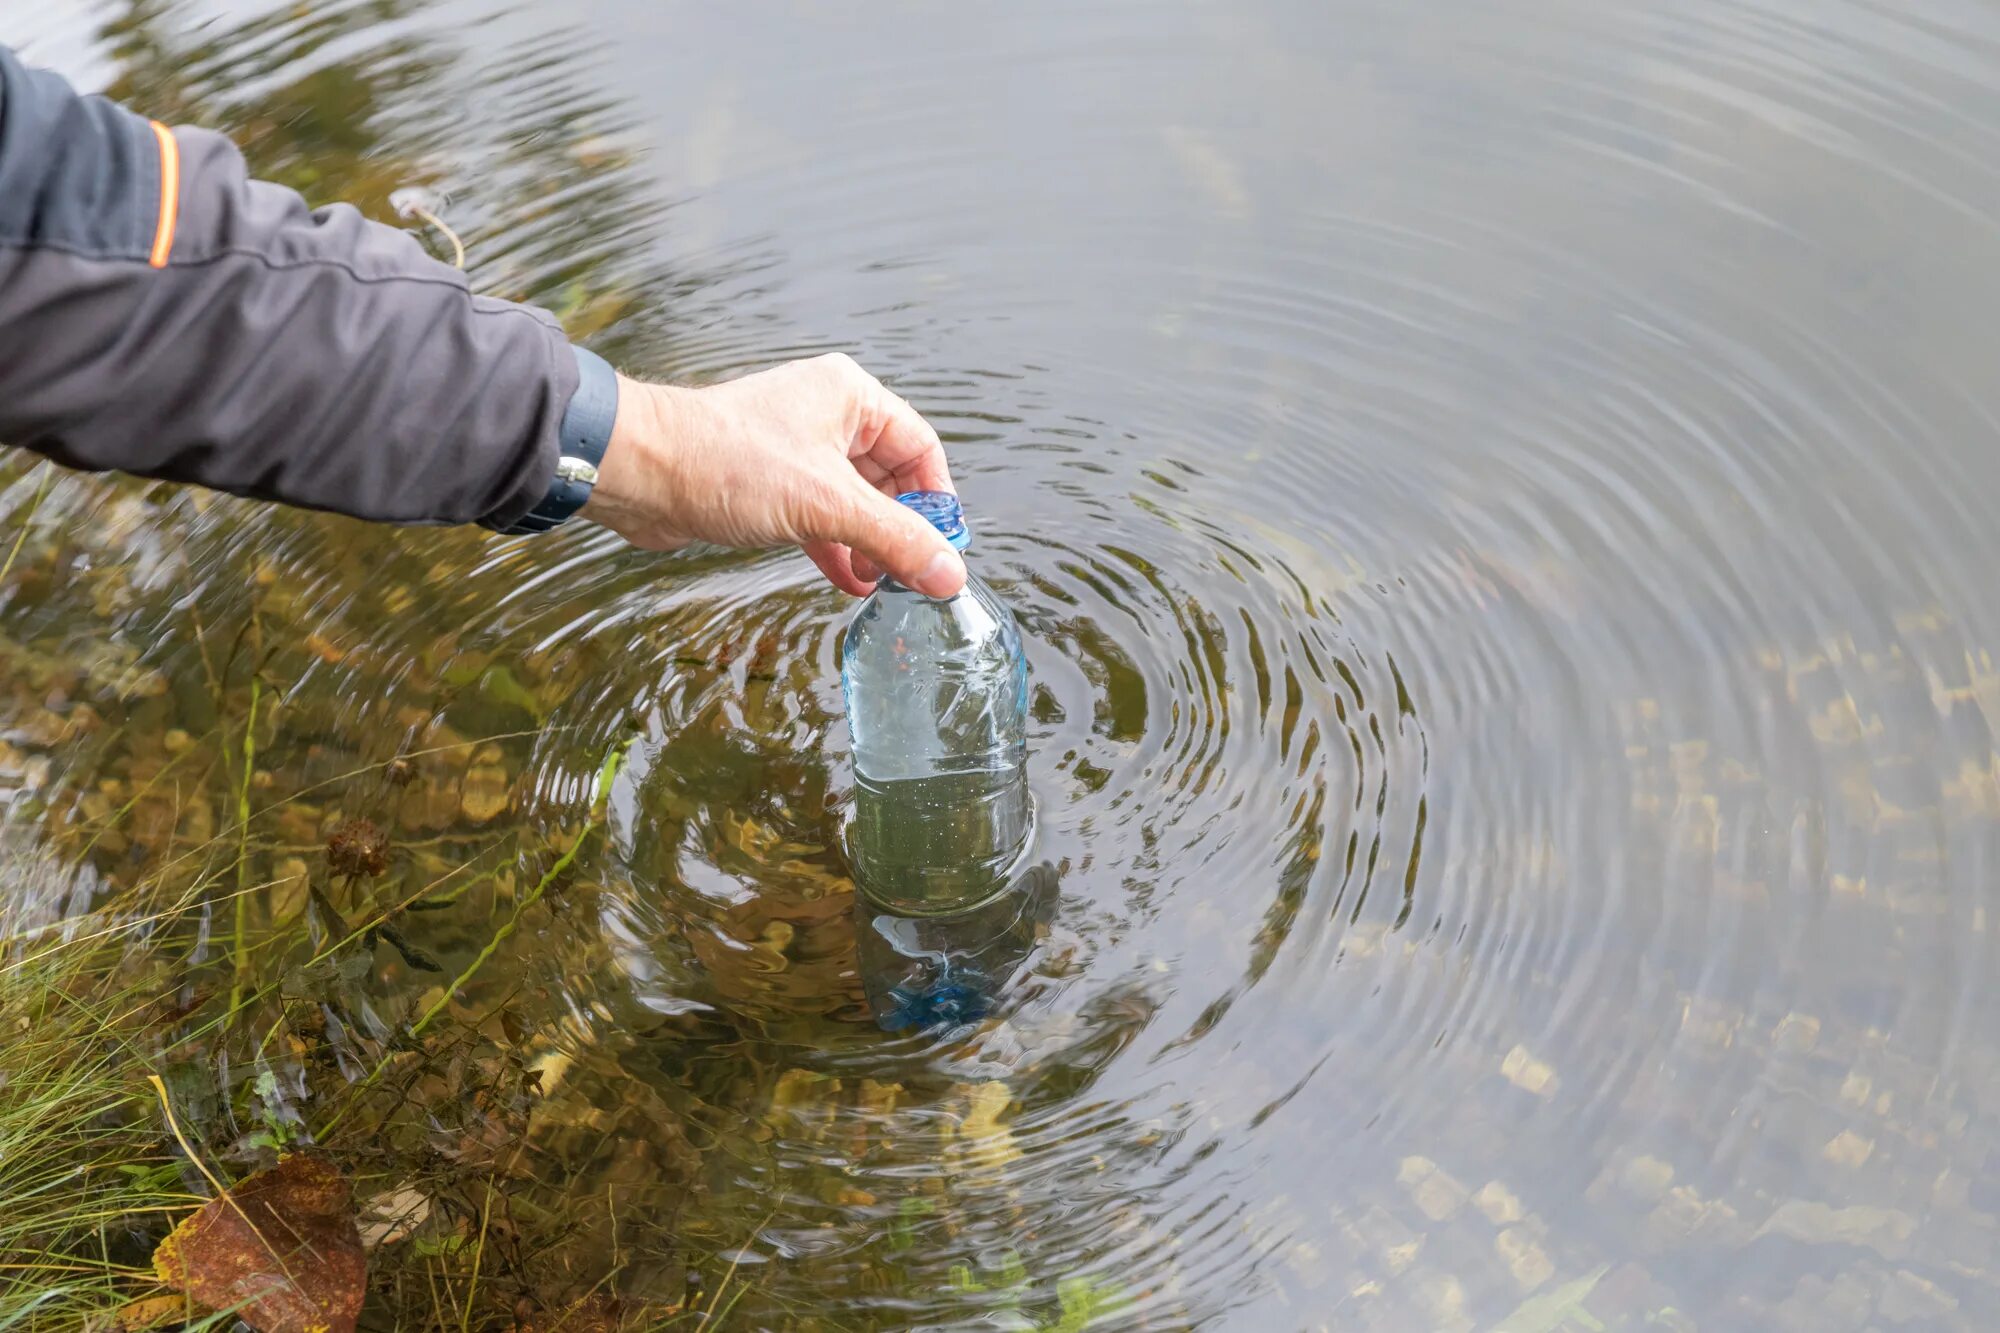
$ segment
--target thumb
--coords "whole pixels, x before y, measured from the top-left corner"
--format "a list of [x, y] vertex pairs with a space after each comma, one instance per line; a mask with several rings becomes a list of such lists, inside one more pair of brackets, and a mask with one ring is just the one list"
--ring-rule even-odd
[[953, 596], [963, 588], [967, 574], [960, 555], [931, 524], [902, 504], [856, 480], [844, 532], [836, 537], [906, 586], [938, 599]]

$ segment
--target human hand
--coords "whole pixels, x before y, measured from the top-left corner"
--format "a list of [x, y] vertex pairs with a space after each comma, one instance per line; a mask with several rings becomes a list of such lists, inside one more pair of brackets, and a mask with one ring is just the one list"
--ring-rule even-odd
[[962, 559], [930, 524], [892, 498], [910, 490], [953, 490], [940, 439], [917, 412], [844, 354], [829, 354], [698, 389], [646, 384], [621, 376], [617, 420], [591, 497], [581, 513], [645, 549], [666, 550], [697, 539], [733, 547], [761, 547], [797, 543], [833, 585], [857, 596], [867, 594], [882, 572], [931, 597], [948, 597], [961, 590], [966, 576]]

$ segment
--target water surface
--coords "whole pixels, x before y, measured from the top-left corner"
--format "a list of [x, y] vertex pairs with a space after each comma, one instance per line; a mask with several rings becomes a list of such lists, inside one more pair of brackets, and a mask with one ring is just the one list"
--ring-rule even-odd
[[[630, 372], [701, 382], [826, 349], [850, 350], [940, 425], [977, 530], [976, 566], [1018, 613], [1032, 663], [1032, 775], [1054, 900], [997, 926], [995, 1010], [943, 1036], [876, 1028], [838, 828], [849, 799], [835, 644], [849, 608], [796, 554], [647, 556], [582, 527], [532, 542], [364, 525], [14, 463], [0, 506], [0, 712], [16, 920], [74, 915], [128, 883], [230, 884], [185, 948], [188, 1003], [217, 1005], [237, 901], [260, 959], [369, 904], [425, 897], [358, 965], [296, 978], [233, 1059], [183, 1077], [214, 1101], [210, 1141], [249, 1132], [244, 1105], [315, 1128], [372, 1192], [446, 1198], [480, 1122], [450, 1071], [413, 1082], [380, 1146], [320, 1113], [326, 1087], [453, 1040], [535, 1072], [503, 1161], [516, 1248], [496, 1261], [508, 1293], [611, 1291], [642, 1309], [733, 1290], [728, 1321], [769, 1328], [1986, 1328], [2000, 1302], [2000, 1020], [1989, 877], [2000, 849], [2000, 603], [1992, 311], [2000, 307], [2000, 15], [1967, 3], [1242, 3], [1169, 6], [722, 6], [618, 0], [32, 6], [0, 6], [26, 49], [157, 114], [230, 128], [260, 170], [389, 219], [388, 193], [414, 182], [448, 195], [481, 289], [543, 302]], [[329, 827], [364, 814], [393, 836], [384, 877], [336, 877], [320, 852]], [[448, 1268], [453, 1219], [440, 1203], [423, 1234], [378, 1242], [378, 1272], [427, 1241]], [[592, 786], [624, 746], [599, 826]]]

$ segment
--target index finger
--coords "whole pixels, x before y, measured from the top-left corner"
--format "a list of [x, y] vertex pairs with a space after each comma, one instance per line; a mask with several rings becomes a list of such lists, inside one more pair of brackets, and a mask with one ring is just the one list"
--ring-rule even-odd
[[865, 480], [881, 489], [883, 481], [893, 482], [897, 491], [935, 490], [956, 493], [939, 434], [908, 402], [885, 388], [881, 388], [872, 438], [864, 431], [850, 450], [850, 459]]

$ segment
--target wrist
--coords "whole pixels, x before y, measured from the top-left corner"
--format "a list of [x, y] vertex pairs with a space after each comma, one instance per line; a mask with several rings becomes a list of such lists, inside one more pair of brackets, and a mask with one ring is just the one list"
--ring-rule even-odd
[[641, 382], [621, 375], [618, 381], [618, 409], [595, 487], [581, 514], [590, 520], [622, 530], [626, 522], [657, 513], [666, 492], [674, 488], [670, 480], [676, 459], [685, 454], [685, 442], [693, 428], [695, 391]]

